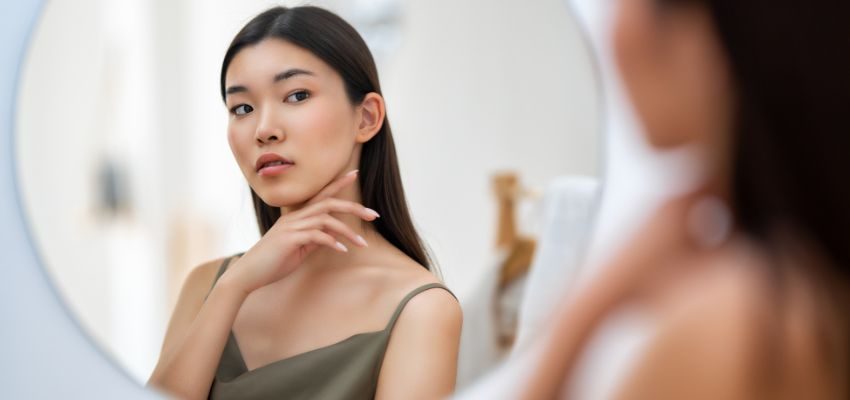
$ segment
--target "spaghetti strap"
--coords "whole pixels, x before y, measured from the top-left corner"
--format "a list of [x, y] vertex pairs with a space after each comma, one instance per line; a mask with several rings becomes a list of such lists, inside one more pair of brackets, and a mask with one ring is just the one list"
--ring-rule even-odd
[[424, 291], [435, 288], [440, 288], [445, 290], [457, 300], [457, 297], [447, 287], [440, 283], [430, 283], [416, 288], [404, 297], [396, 309], [387, 325], [383, 331], [383, 337], [385, 338], [381, 348], [381, 358], [378, 362], [373, 372], [372, 380], [376, 383], [379, 377], [383, 362], [383, 356], [386, 351], [393, 328], [396, 322], [407, 303], [416, 295]]
[[224, 259], [212, 283], [210, 288], [205, 296], [204, 301], [208, 297], [215, 285], [218, 280], [223, 274], [226, 270], [230, 262], [237, 256], [241, 257], [244, 253], [245, 252], [238, 253]]
[[440, 283], [431, 283], [419, 287], [415, 289], [405, 296], [402, 300], [393, 314], [385, 329], [387, 331], [391, 331], [400, 315], [406, 305], [413, 297], [422, 292], [431, 289], [436, 288], [440, 288], [446, 290], [450, 294], [457, 299], [457, 298], [447, 287]]
[[[401, 312], [412, 297], [428, 289], [439, 288], [449, 291], [443, 284], [433, 283], [418, 287], [404, 297], [393, 314], [385, 330], [358, 333], [336, 343], [296, 354], [250, 370], [246, 366], [232, 330], [224, 347], [213, 379], [208, 398], [221, 400], [240, 399], [290, 398], [297, 399], [315, 398], [328, 399], [374, 399], [384, 358], [390, 339], [392, 329]], [[221, 268], [223, 272], [227, 266], [226, 261]]]

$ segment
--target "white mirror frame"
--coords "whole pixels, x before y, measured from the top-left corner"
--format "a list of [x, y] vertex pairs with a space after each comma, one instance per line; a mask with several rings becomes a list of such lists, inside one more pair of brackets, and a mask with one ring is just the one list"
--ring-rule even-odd
[[3, 4], [0, 14], [0, 222], [0, 242], [2, 247], [4, 288], [0, 292], [0, 340], [5, 344], [3, 352], [4, 367], [0, 372], [3, 398], [53, 398], [58, 396], [79, 398], [157, 399], [161, 396], [136, 384], [82, 329], [58, 294], [36, 251], [30, 230], [25, 220], [17, 180], [14, 138], [18, 80], [30, 38], [45, 2], [41, 0], [20, 0]]

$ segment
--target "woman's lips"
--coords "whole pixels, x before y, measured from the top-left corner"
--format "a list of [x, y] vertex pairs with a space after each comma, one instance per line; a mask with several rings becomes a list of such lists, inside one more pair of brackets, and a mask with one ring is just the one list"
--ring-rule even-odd
[[257, 172], [264, 167], [269, 166], [269, 164], [294, 164], [291, 160], [285, 158], [275, 153], [267, 152], [258, 158], [255, 164]]
[[266, 166], [262, 168], [258, 171], [258, 176], [271, 176], [280, 174], [288, 170], [295, 165], [291, 163], [284, 163], [282, 164], [272, 165]]

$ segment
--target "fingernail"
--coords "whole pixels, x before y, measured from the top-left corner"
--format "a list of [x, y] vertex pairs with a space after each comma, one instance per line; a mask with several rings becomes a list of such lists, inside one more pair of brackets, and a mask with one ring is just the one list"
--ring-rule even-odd
[[336, 247], [345, 252], [348, 252], [348, 250], [346, 246], [340, 242], [336, 242]]
[[356, 237], [356, 242], [365, 247], [369, 246], [365, 239], [362, 236], [358, 235]]
[[357, 170], [350, 171], [350, 172], [345, 175], [347, 176], [356, 175], [359, 171], [359, 169], [355, 169]]
[[366, 208], [366, 211], [374, 216], [374, 217], [379, 218], [380, 216], [376, 211], [369, 208]]

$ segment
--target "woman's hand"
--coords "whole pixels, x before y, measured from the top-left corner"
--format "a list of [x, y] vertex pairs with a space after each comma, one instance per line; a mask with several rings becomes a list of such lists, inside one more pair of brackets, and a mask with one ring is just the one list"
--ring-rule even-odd
[[306, 203], [303, 208], [280, 217], [261, 239], [229, 268], [220, 279], [239, 288], [248, 294], [257, 289], [286, 277], [300, 265], [308, 255], [320, 246], [325, 246], [340, 252], [348, 252], [347, 248], [334, 237], [344, 237], [350, 242], [362, 247], [368, 246], [365, 240], [337, 218], [333, 217], [330, 213], [347, 213], [352, 214], [366, 221], [372, 221], [379, 217], [378, 213], [355, 202], [338, 199], [332, 197], [351, 184], [358, 178], [356, 169], [331, 183]]

